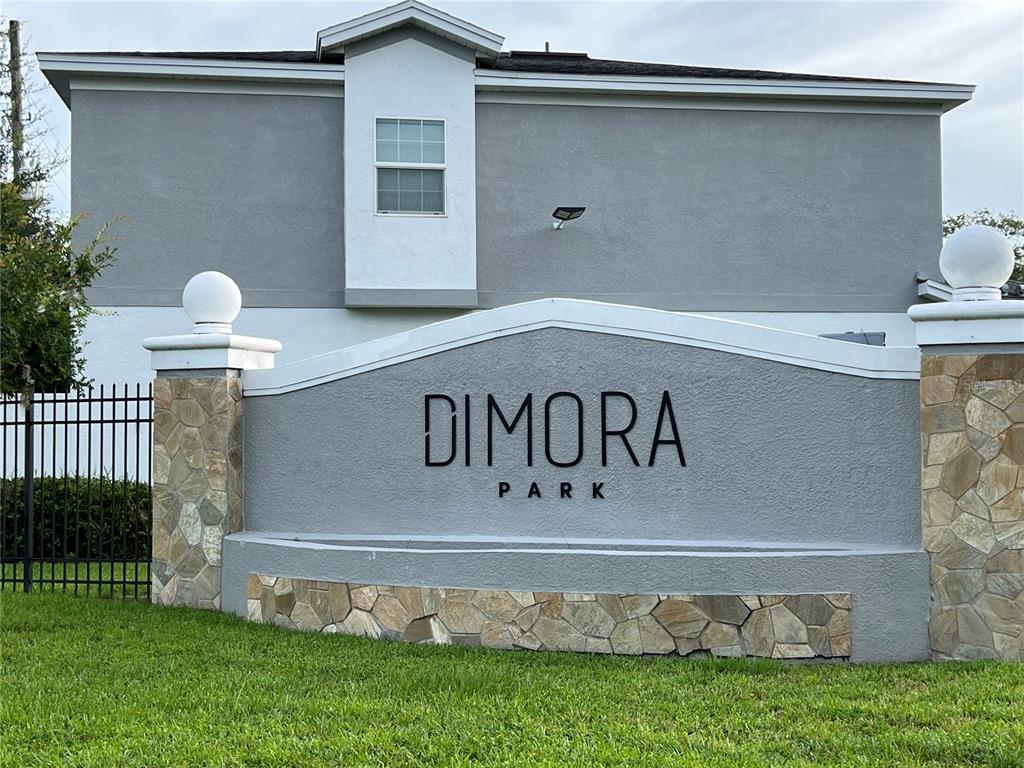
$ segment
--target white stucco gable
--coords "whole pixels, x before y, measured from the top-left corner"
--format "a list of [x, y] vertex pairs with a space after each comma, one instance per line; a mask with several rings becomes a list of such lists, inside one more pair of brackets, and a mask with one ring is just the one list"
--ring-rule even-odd
[[317, 54], [344, 52], [349, 44], [407, 25], [413, 25], [470, 49], [479, 54], [495, 56], [500, 52], [504, 39], [501, 35], [489, 31], [414, 0], [405, 1], [329, 27], [317, 33]]
[[[477, 299], [475, 71], [478, 52], [484, 44], [500, 47], [501, 40], [415, 2], [407, 2], [321, 33], [320, 44], [344, 49], [346, 74], [344, 107], [345, 205], [345, 302], [347, 306], [427, 306], [476, 307]], [[428, 128], [432, 154], [406, 155], [406, 147], [416, 150], [415, 138], [407, 145], [405, 132], [418, 133], [426, 143]], [[422, 211], [409, 206], [420, 184]], [[385, 145], [401, 148], [401, 156], [382, 151]]]

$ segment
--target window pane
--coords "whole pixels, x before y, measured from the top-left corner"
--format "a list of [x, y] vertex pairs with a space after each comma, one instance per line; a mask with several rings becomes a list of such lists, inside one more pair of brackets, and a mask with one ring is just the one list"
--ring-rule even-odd
[[438, 170], [400, 169], [378, 169], [378, 183], [377, 206], [378, 212], [392, 212], [444, 214], [444, 171]]
[[440, 143], [435, 143], [425, 142], [423, 146], [422, 162], [429, 163], [444, 163], [444, 145]]
[[395, 119], [378, 118], [376, 122], [376, 139], [398, 140], [398, 121]]
[[422, 212], [422, 193], [418, 191], [412, 192], [406, 192], [404, 191], [399, 193], [400, 198], [399, 205], [399, 210], [405, 212]]
[[390, 211], [397, 211], [399, 204], [399, 193], [391, 191], [384, 191], [378, 190], [378, 203], [377, 207], [379, 212]]
[[398, 149], [399, 143], [396, 141], [388, 141], [382, 140], [377, 142], [376, 159], [379, 162], [394, 162], [399, 160], [399, 153]]
[[444, 123], [441, 121], [434, 121], [428, 120], [422, 122], [422, 137], [424, 141], [444, 142]]
[[402, 191], [418, 191], [422, 190], [422, 172], [417, 170], [406, 170], [404, 169], [399, 171], [399, 189]]
[[436, 192], [428, 191], [423, 193], [423, 208], [424, 212], [439, 213], [444, 213], [443, 198], [443, 192]]
[[422, 188], [426, 191], [443, 191], [444, 172], [439, 170], [426, 170], [422, 172]]
[[417, 120], [401, 120], [399, 123], [399, 138], [403, 141], [412, 141], [419, 142], [422, 138], [422, 132], [421, 121]]
[[402, 162], [413, 162], [417, 163], [422, 162], [422, 145], [417, 142], [410, 142], [400, 141], [399, 160]]
[[377, 174], [378, 190], [398, 191], [398, 179], [399, 171], [395, 169], [378, 169]]

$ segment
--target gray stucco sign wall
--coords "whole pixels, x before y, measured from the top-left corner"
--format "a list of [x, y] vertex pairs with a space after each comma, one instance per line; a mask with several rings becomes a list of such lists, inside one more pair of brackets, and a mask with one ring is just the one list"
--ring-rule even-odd
[[546, 329], [475, 344], [295, 392], [249, 399], [246, 438], [246, 527], [257, 530], [372, 536], [382, 534], [572, 539], [915, 545], [919, 544], [916, 382], [866, 379], [715, 351], [580, 331]]

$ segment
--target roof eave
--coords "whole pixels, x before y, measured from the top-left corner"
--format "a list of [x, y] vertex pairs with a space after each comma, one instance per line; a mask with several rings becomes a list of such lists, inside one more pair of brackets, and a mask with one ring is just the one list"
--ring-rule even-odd
[[477, 90], [503, 91], [510, 90], [542, 92], [706, 96], [853, 101], [897, 102], [939, 105], [944, 113], [972, 99], [975, 86], [960, 84], [926, 84], [907, 82], [786, 80], [725, 78], [698, 78], [651, 76], [562, 74], [506, 71], [478, 68], [476, 72]]
[[80, 53], [72, 54], [41, 52], [36, 55], [40, 69], [66, 105], [70, 108], [70, 81], [73, 76], [199, 79], [280, 82], [301, 82], [328, 85], [338, 85], [344, 82], [344, 65], [328, 63], [274, 62], [215, 59], [153, 58], [142, 56], [115, 56]]
[[[927, 84], [907, 82], [786, 80], [726, 78], [564, 74], [499, 70], [477, 68], [476, 85], [480, 91], [525, 91], [553, 93], [584, 93], [701, 96], [933, 104], [943, 113], [970, 100], [975, 89], [973, 85], [949, 84]], [[202, 79], [320, 83], [327, 86], [344, 83], [344, 64], [214, 59], [155, 58], [141, 56], [113, 56], [101, 54], [38, 53], [37, 57], [42, 71], [66, 105], [70, 106], [70, 89], [72, 76]]]

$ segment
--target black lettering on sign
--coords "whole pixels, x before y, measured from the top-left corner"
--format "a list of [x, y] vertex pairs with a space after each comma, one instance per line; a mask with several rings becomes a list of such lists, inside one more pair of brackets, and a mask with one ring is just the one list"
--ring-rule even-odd
[[465, 466], [468, 467], [471, 465], [470, 416], [470, 395], [466, 394], [464, 397], [465, 408], [464, 409], [464, 438], [465, 460]]
[[[424, 398], [425, 435], [424, 440], [426, 466], [446, 466], [451, 464], [455, 459], [457, 447], [456, 438], [456, 406], [453, 399], [446, 395], [440, 394], [427, 394]], [[431, 401], [442, 401], [447, 403], [450, 409], [451, 429], [451, 448], [449, 456], [443, 460], [433, 460], [431, 452]], [[468, 464], [468, 443], [467, 445], [467, 466]]]
[[[424, 394], [424, 460], [427, 467], [442, 467], [454, 464], [461, 449], [465, 466], [470, 467], [472, 462], [471, 395], [467, 393], [453, 396], [439, 393]], [[549, 466], [564, 468], [579, 466], [583, 461], [586, 445], [591, 445], [591, 453], [596, 452], [596, 440], [585, 441], [584, 409], [597, 405], [570, 391], [556, 391], [545, 398], [543, 411], [544, 457]], [[635, 435], [640, 407], [634, 397], [624, 391], [600, 391], [601, 466], [630, 461], [636, 468], [642, 465], [630, 439], [645, 440], [648, 434]], [[495, 430], [499, 436], [499, 442], [511, 443], [513, 460], [525, 438], [526, 467], [534, 467], [533, 393], [527, 393], [513, 410], [507, 402], [504, 410], [494, 395], [487, 393], [487, 466], [495, 465]], [[662, 391], [656, 421], [651, 437], [647, 466], [654, 467], [662, 446], [673, 446], [680, 467], [687, 466], [670, 392]], [[558, 498], [573, 499], [573, 482], [559, 482]], [[499, 481], [498, 498], [508, 497], [512, 489], [512, 481]], [[603, 482], [593, 482], [591, 498], [604, 499]], [[529, 485], [528, 498], [542, 498], [542, 490], [537, 482]], [[646, 431], [650, 414], [648, 410], [643, 421]], [[476, 432], [478, 441], [482, 436], [479, 427]], [[584, 479], [579, 479], [576, 486], [584, 485]], [[554, 486], [544, 489], [554, 494]], [[462, 402], [461, 416], [458, 403], [459, 398]], [[597, 465], [595, 454], [590, 463]], [[575, 452], [571, 447], [575, 437]]]
[[533, 467], [533, 433], [532, 410], [532, 394], [527, 394], [510, 424], [505, 417], [492, 394], [488, 394], [487, 399], [488, 406], [487, 419], [487, 466], [493, 466], [493, 416], [497, 415], [503, 427], [508, 434], [512, 434], [522, 417], [526, 413], [527, 435], [527, 466]]
[[[608, 466], [608, 438], [613, 435], [620, 438], [630, 458], [635, 466], [640, 466], [639, 462], [626, 436], [636, 423], [637, 417], [637, 406], [632, 397], [627, 393], [615, 391], [601, 392], [601, 421], [602, 443], [602, 466]], [[624, 399], [629, 405], [631, 413], [628, 424], [622, 429], [608, 429], [608, 403], [613, 398]]]
[[[545, 400], [544, 413], [545, 423], [544, 427], [545, 441], [545, 454], [549, 463], [559, 467], [569, 467], [574, 466], [582, 461], [584, 448], [583, 441], [583, 404], [578, 395], [570, 392], [561, 391], [552, 394]], [[551, 447], [551, 405], [557, 398], [568, 398], [575, 402], [577, 413], [576, 427], [577, 449], [575, 457], [569, 461], [558, 461], [552, 456]]]
[[[674, 445], [676, 449], [680, 466], [686, 466], [685, 460], [669, 393], [667, 390], [663, 394], [649, 459], [648, 466], [654, 466], [657, 450], [660, 445]], [[661, 438], [664, 418], [667, 413], [672, 434], [670, 439]]]

